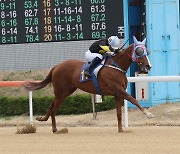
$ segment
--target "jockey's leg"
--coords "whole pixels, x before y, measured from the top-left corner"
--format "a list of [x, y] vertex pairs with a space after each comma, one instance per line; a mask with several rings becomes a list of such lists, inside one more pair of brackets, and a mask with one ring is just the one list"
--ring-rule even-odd
[[96, 65], [100, 63], [102, 59], [98, 57], [95, 57], [92, 61], [89, 67], [86, 68], [84, 74], [85, 72], [85, 75], [90, 77], [91, 75], [92, 69], [96, 66], [98, 66]]

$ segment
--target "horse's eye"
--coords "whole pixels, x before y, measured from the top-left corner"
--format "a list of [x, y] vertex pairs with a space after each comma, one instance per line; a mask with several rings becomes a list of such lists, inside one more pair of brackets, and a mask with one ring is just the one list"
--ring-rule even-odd
[[144, 52], [143, 48], [139, 47], [135, 50], [136, 55], [138, 56], [142, 56], [144, 53]]

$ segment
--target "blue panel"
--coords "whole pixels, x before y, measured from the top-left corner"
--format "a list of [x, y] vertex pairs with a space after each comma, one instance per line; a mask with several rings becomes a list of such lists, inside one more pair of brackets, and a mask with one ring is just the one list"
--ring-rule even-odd
[[140, 6], [129, 6], [129, 18], [130, 16], [129, 20], [129, 24], [132, 26], [139, 26], [141, 22], [141, 17], [142, 13], [141, 8]]
[[[177, 4], [175, 0], [173, 0], [165, 2], [165, 9], [168, 10], [172, 10], [167, 12], [166, 13], [166, 34], [166, 47], [168, 52], [167, 53], [167, 75], [179, 75], [179, 65], [178, 65], [180, 58], [179, 60], [178, 53], [178, 9]], [[169, 82], [167, 83], [168, 93], [168, 100], [180, 98], [180, 91], [179, 82]]]
[[[179, 68], [180, 66], [178, 64], [179, 60], [178, 53], [177, 51], [171, 51], [167, 52], [167, 62], [168, 64], [167, 63], [168, 74], [166, 75], [179, 75]], [[180, 100], [180, 82], [168, 82], [167, 84], [168, 94], [168, 98], [166, 99], [170, 100], [179, 98]]]
[[153, 3], [151, 6], [151, 19], [150, 19], [151, 21], [150, 26], [151, 43], [153, 50], [160, 51], [164, 51], [165, 49], [164, 45], [165, 37], [165, 30], [164, 25], [165, 23], [163, 22], [165, 18], [164, 17], [164, 12], [165, 14], [162, 3]]
[[[165, 51], [165, 29], [164, 22], [163, 22], [165, 18], [164, 17], [164, 12], [163, 3], [161, 2], [157, 2], [157, 0], [155, 4], [154, 2], [151, 6], [151, 21], [150, 25], [151, 31], [150, 29], [151, 41], [151, 50], [153, 51], [150, 56], [151, 56], [152, 66], [152, 70], [151, 74], [153, 75], [160, 76], [166, 75], [166, 55], [164, 51]], [[159, 82], [154, 82], [156, 83], [152, 83], [152, 94], [153, 100], [161, 100], [166, 99], [167, 91], [166, 84], [164, 81], [163, 83]]]
[[[165, 76], [166, 74], [166, 54], [162, 52], [153, 52], [152, 55], [153, 59], [152, 60], [152, 72], [153, 76]], [[152, 90], [153, 90], [152, 94], [153, 100], [162, 100], [164, 99], [165, 101], [167, 93], [167, 89], [166, 85], [168, 85], [164, 82], [156, 82], [152, 84]]]
[[177, 53], [178, 45], [178, 12], [177, 8], [178, 9], [176, 1], [168, 1], [170, 2], [165, 2], [166, 18], [165, 22], [166, 30], [166, 46], [167, 50], [176, 50]]
[[[149, 5], [148, 10], [150, 12], [146, 13], [149, 15], [148, 22], [148, 29], [150, 41], [149, 44], [152, 51], [152, 54], [150, 55], [153, 67], [151, 73], [152, 77], [153, 76], [179, 75], [180, 65], [179, 67], [180, 62], [178, 50], [179, 32], [179, 16], [177, 4], [177, 0], [147, 0]], [[153, 103], [153, 105], [158, 104], [165, 102], [169, 102], [176, 101], [180, 98], [180, 83], [178, 82], [156, 82], [151, 84], [152, 92], [151, 90], [151, 95]]]
[[[149, 55], [152, 65], [152, 69], [149, 74], [153, 76], [161, 76], [180, 75], [180, 20], [180, 15], [179, 10], [180, 4], [179, 0], [146, 0], [146, 22], [147, 38], [147, 42], [148, 48], [151, 50], [151, 54]], [[150, 100], [146, 102], [141, 102], [141, 105], [145, 106], [152, 105], [156, 105], [168, 102], [175, 102], [180, 101], [180, 82], [155, 82], [150, 84], [149, 88], [149, 92]], [[136, 6], [132, 6], [130, 14], [138, 16], [141, 12], [140, 10], [134, 11], [139, 8]], [[139, 26], [137, 20], [135, 21], [131, 21], [131, 25], [129, 25], [130, 28]], [[133, 105], [129, 105], [130, 107], [134, 107]]]

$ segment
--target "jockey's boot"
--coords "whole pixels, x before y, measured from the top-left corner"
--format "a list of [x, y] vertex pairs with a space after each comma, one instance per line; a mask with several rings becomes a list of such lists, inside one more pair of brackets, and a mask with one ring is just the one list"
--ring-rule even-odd
[[101, 59], [99, 57], [95, 57], [92, 61], [90, 65], [88, 65], [90, 66], [86, 68], [84, 74], [89, 77], [91, 77], [91, 72], [94, 67], [101, 62]]

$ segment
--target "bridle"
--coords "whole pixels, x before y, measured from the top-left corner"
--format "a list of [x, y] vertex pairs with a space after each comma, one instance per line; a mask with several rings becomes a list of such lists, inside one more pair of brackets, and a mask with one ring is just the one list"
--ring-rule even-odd
[[[144, 44], [135, 44], [134, 42], [133, 47], [133, 49], [130, 55], [130, 53], [127, 54], [132, 60], [133, 61], [137, 63], [141, 63], [139, 61], [139, 58], [143, 58], [141, 57], [146, 56], [149, 54], [147, 49], [146, 48]], [[136, 49], [139, 48], [141, 48], [143, 51], [144, 52], [140, 54], [142, 55], [138, 55], [136, 52]]]

